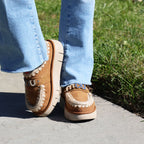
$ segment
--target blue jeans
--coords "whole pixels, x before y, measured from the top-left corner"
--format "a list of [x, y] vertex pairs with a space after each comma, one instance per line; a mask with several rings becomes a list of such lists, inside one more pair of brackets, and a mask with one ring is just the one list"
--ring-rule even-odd
[[[41, 30], [39, 23], [36, 9], [34, 0], [1, 0], [0, 3], [0, 63], [2, 71], [14, 73], [31, 71], [41, 65], [44, 61], [48, 60], [45, 42]], [[62, 68], [61, 77], [61, 86], [63, 87], [73, 83], [78, 83], [91, 85], [91, 78], [93, 67], [93, 20], [95, 0], [62, 0], [61, 15], [60, 22], [59, 39], [62, 43], [64, 47], [64, 60]]]

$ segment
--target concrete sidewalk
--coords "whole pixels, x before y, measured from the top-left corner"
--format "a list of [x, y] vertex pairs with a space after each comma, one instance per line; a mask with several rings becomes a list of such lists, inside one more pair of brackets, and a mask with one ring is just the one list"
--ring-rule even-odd
[[24, 85], [22, 77], [22, 74], [9, 74], [0, 72], [0, 144], [140, 144], [144, 143], [144, 119], [133, 114], [116, 105], [109, 102], [95, 95], [95, 99], [97, 107], [97, 118], [96, 120], [80, 123], [71, 123], [64, 118], [63, 111], [58, 104], [54, 111], [49, 117], [40, 118], [32, 116], [34, 115], [26, 110], [24, 99]]

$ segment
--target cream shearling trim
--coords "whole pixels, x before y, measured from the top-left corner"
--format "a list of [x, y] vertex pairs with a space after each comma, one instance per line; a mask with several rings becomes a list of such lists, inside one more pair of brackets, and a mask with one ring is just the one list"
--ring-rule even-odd
[[40, 67], [34, 70], [30, 73], [26, 74], [28, 73], [24, 73], [24, 77], [27, 78], [32, 78], [30, 77], [34, 76], [40, 72], [45, 65], [46, 64], [46, 60]]
[[72, 84], [66, 87], [66, 92], [74, 88], [75, 88], [75, 84]]
[[67, 94], [66, 92], [66, 101], [73, 107], [77, 107], [81, 108], [82, 106], [82, 108], [86, 107], [90, 107], [94, 102], [94, 100], [91, 93], [88, 93], [88, 101], [84, 102], [77, 101], [76, 98], [75, 100], [69, 91]]
[[35, 106], [30, 105], [27, 101], [26, 99], [26, 105], [28, 109], [34, 112], [38, 112], [43, 106], [45, 99], [45, 87], [46, 86], [42, 85], [40, 87], [40, 92], [37, 98], [37, 101]]
[[[45, 65], [46, 64], [46, 60], [40, 67], [34, 70], [30, 73], [26, 74], [28, 73], [24, 73], [24, 77], [27, 78], [32, 78], [30, 77], [34, 76], [40, 72]], [[47, 52], [48, 57], [50, 52], [50, 50], [49, 52], [50, 46], [50, 45], [46, 40]]]

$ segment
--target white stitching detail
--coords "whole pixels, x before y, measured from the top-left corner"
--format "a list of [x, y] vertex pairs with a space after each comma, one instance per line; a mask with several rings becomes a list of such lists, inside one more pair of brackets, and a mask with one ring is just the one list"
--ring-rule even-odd
[[27, 108], [34, 112], [38, 112], [43, 106], [45, 99], [45, 87], [46, 86], [42, 85], [41, 84], [39, 94], [37, 98], [37, 101], [35, 106], [31, 106], [27, 101], [26, 99], [26, 102]]
[[67, 94], [66, 92], [66, 99], [69, 104], [73, 107], [80, 107], [78, 108], [84, 107], [82, 108], [86, 107], [90, 107], [94, 102], [94, 100], [91, 93], [88, 93], [88, 101], [84, 102], [77, 101], [77, 100], [73, 98], [73, 97], [70, 93], [69, 91]]
[[43, 63], [41, 66], [30, 73], [26, 74], [28, 73], [24, 73], [24, 77], [27, 78], [32, 78], [30, 77], [34, 76], [40, 72], [45, 65], [47, 63]]
[[[26, 74], [28, 73], [24, 73], [24, 77], [27, 78], [32, 78], [30, 77], [34, 76], [40, 72], [45, 65], [46, 64], [46, 60], [41, 66], [30, 73]], [[47, 47], [47, 53], [49, 56], [50, 50], [49, 52], [50, 46], [51, 45], [47, 42], [46, 41]]]
[[75, 88], [75, 84], [72, 84], [66, 87], [66, 92], [74, 88]]

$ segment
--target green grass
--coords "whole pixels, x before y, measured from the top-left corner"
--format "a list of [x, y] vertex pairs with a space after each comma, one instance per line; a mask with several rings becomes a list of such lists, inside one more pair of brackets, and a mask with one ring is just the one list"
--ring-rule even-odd
[[51, 0], [35, 0], [36, 2], [37, 9], [39, 18], [42, 31], [45, 38], [46, 39], [58, 39], [59, 31], [59, 24], [60, 12], [61, 4], [61, 0], [55, 0], [57, 1]]
[[97, 0], [96, 3], [95, 13], [94, 32], [94, 49], [95, 63], [94, 67], [93, 80], [95, 87], [95, 91], [100, 95], [107, 96], [107, 98], [127, 108], [132, 111], [144, 113], [144, 9], [144, 3], [134, 3], [130, 0], [102, 0], [104, 1]]
[[[133, 3], [132, 0], [96, 0], [94, 22], [94, 59], [95, 59], [93, 75], [92, 79], [94, 91], [95, 93], [104, 97], [134, 112], [139, 113], [143, 116], [144, 114], [144, 4], [142, 1], [141, 3], [137, 2]], [[36, 4], [37, 6], [40, 23], [45, 39], [58, 39], [59, 27], [60, 8], [61, 2], [60, 0], [55, 1], [51, 0], [36, 0]]]

